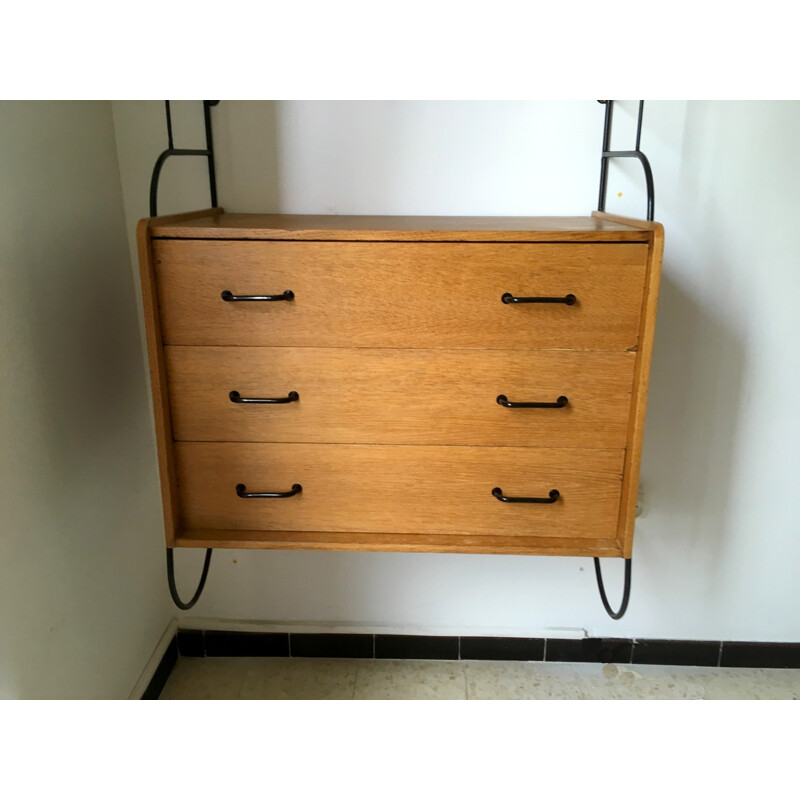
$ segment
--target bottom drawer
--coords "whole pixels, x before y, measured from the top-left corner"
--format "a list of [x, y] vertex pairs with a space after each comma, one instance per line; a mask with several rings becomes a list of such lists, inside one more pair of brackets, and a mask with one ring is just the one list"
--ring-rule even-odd
[[[545, 449], [506, 447], [217, 443], [178, 442], [175, 449], [182, 528], [186, 530], [298, 531], [371, 533], [458, 534], [613, 539], [616, 535], [624, 450]], [[244, 485], [243, 493], [288, 493], [294, 484], [301, 484], [302, 492], [286, 497], [239, 497], [237, 486]], [[549, 499], [553, 489], [559, 493], [554, 502], [507, 502], [492, 495], [495, 488], [501, 489], [504, 497]]]

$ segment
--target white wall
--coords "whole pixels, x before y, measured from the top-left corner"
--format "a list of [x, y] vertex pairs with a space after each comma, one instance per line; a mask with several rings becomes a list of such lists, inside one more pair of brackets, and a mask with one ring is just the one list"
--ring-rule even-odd
[[127, 698], [173, 615], [164, 585], [163, 537], [155, 463], [155, 448], [138, 328], [133, 278], [130, 270], [110, 102], [1, 102], [0, 107], [0, 381], [0, 510], [0, 698]]
[[[313, 623], [362, 630], [558, 636], [586, 630], [590, 635], [800, 641], [800, 580], [800, 512], [798, 494], [800, 274], [794, 231], [798, 215], [800, 103], [651, 102], [647, 104], [642, 145], [651, 160], [656, 178], [656, 217], [666, 228], [666, 246], [642, 473], [646, 513], [637, 521], [631, 606], [621, 622], [610, 621], [600, 605], [590, 559], [469, 555], [216, 551], [205, 595], [180, 624], [206, 625], [209, 619], [273, 622], [280, 627]], [[230, 211], [310, 213], [463, 214], [588, 214], [596, 204], [603, 108], [593, 102], [224, 102], [214, 110], [220, 201]], [[147, 215], [148, 172], [166, 141], [162, 103], [115, 102], [114, 113], [129, 236], [138, 218]], [[187, 159], [165, 169], [160, 214], [208, 206], [203, 163]], [[611, 171], [608, 211], [643, 216], [643, 182], [635, 163], [627, 162]], [[175, 103], [176, 146], [203, 147], [200, 103]], [[633, 146], [635, 104], [623, 103], [616, 111], [614, 147]], [[179, 577], [188, 594], [199, 571], [202, 553], [178, 552]], [[610, 596], [615, 604], [623, 566], [617, 561], [606, 564]]]

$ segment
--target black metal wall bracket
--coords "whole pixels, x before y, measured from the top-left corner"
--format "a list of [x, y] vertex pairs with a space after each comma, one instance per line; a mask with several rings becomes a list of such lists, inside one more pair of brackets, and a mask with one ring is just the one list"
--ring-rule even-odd
[[[598, 211], [605, 211], [605, 206], [607, 190], [608, 162], [610, 158], [636, 158], [641, 164], [644, 172], [647, 194], [647, 221], [654, 221], [654, 185], [652, 171], [649, 161], [640, 148], [644, 101], [639, 101], [635, 149], [628, 151], [610, 151], [613, 110], [613, 100], [601, 100], [600, 103], [605, 105], [605, 115], [601, 159], [601, 167], [598, 206]], [[622, 602], [618, 611], [614, 612], [610, 606], [605, 591], [599, 558], [595, 557], [594, 561], [596, 578], [603, 605], [606, 611], [612, 619], [618, 620], [625, 614], [630, 597], [631, 581], [631, 558], [625, 559], [625, 572]]]
[[215, 168], [211, 116], [210, 109], [221, 101], [204, 100], [203, 104], [206, 140], [206, 149], [180, 149], [174, 147], [171, 114], [170, 101], [166, 99], [165, 104], [168, 141], [168, 148], [160, 154], [154, 166], [150, 186], [150, 217], [157, 216], [157, 201], [158, 185], [162, 168], [167, 159], [173, 156], [202, 156], [208, 158], [208, 167], [211, 202], [211, 207], [217, 207], [217, 198]]
[[[158, 216], [157, 205], [158, 188], [161, 171], [168, 158], [175, 156], [204, 156], [208, 161], [209, 184], [212, 208], [217, 206], [217, 195], [211, 114], [210, 109], [221, 101], [204, 100], [203, 105], [206, 141], [206, 150], [174, 148], [170, 101], [165, 99], [165, 106], [168, 141], [168, 148], [159, 155], [153, 169], [150, 186], [150, 217]], [[167, 575], [170, 594], [175, 604], [179, 609], [188, 610], [196, 604], [204, 588], [208, 573], [213, 549], [207, 548], [201, 578], [193, 597], [187, 602], [182, 601], [178, 594], [175, 582], [173, 548], [167, 548]]]
[[[174, 147], [170, 103], [167, 99], [165, 105], [168, 140], [168, 148], [159, 155], [154, 166], [150, 186], [150, 217], [158, 216], [157, 203], [158, 188], [161, 171], [167, 159], [173, 156], [200, 156], [207, 157], [211, 206], [217, 207], [217, 195], [211, 114], [210, 109], [220, 101], [203, 100], [203, 105], [206, 139], [206, 149], [182, 149]], [[647, 220], [652, 221], [654, 217], [654, 193], [652, 172], [648, 159], [640, 150], [640, 143], [644, 100], [639, 103], [636, 143], [635, 149], [631, 151], [610, 151], [610, 147], [613, 101], [598, 101], [606, 105], [603, 140], [598, 211], [604, 211], [607, 187], [608, 163], [609, 158], [637, 158], [643, 166], [647, 189]], [[170, 594], [176, 606], [183, 610], [188, 610], [196, 604], [204, 588], [208, 574], [213, 548], [207, 548], [200, 581], [192, 598], [187, 602], [181, 601], [175, 583], [173, 548], [167, 548], [167, 573]], [[611, 609], [605, 592], [599, 559], [594, 557], [595, 571], [602, 602], [608, 614], [615, 620], [621, 619], [627, 609], [631, 585], [631, 558], [626, 559], [623, 598], [619, 609], [616, 613]], [[571, 305], [574, 299], [570, 294], [565, 298], [514, 298], [504, 295], [503, 302], [563, 302]], [[549, 499], [521, 499], [530, 502], [555, 502], [552, 491]], [[283, 296], [268, 299], [292, 300], [291, 292], [285, 292]], [[513, 502], [521, 498], [506, 498], [501, 496], [497, 498]], [[262, 298], [228, 298], [222, 299], [266, 299]]]
[[623, 596], [619, 610], [615, 613], [611, 608], [605, 591], [599, 558], [594, 557], [594, 563], [597, 582], [601, 597], [602, 602], [606, 611], [612, 619], [617, 620], [621, 618], [626, 612], [630, 596], [631, 582], [631, 558], [625, 559], [625, 570]]
[[204, 588], [208, 573], [213, 550], [209, 547], [206, 551], [205, 559], [202, 573], [199, 584], [192, 598], [187, 602], [182, 601], [178, 594], [175, 582], [173, 549], [168, 547], [166, 551], [167, 557], [167, 574], [170, 594], [176, 606], [183, 610], [187, 610], [193, 607], [199, 598]]
[[608, 159], [613, 158], [637, 158], [643, 167], [647, 192], [647, 221], [654, 221], [654, 186], [652, 172], [649, 161], [640, 148], [644, 101], [639, 100], [637, 128], [635, 149], [627, 151], [610, 151], [610, 146], [613, 110], [613, 100], [601, 100], [600, 103], [605, 105], [605, 117], [601, 159], [601, 167], [598, 206], [598, 211], [605, 211], [608, 170]]

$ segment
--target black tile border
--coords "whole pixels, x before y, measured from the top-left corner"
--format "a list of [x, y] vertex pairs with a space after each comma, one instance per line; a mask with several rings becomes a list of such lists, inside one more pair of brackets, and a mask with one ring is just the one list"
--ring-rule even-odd
[[634, 646], [632, 664], [691, 666], [719, 667], [721, 641], [705, 641], [637, 639]]
[[460, 637], [460, 660], [543, 661], [545, 654], [545, 639], [540, 638], [480, 637]]
[[224, 631], [202, 631], [206, 657], [290, 657], [289, 633], [271, 633]]
[[186, 657], [203, 657], [206, 655], [205, 650], [204, 631], [200, 630], [178, 630], [177, 635], [177, 642], [179, 655]]
[[800, 643], [614, 638], [546, 639], [515, 637], [445, 636], [333, 633], [273, 633], [186, 629], [179, 630], [169, 645], [141, 699], [157, 699], [179, 657], [296, 657], [451, 660], [501, 660], [506, 661], [612, 663], [673, 666], [800, 669]]
[[153, 676], [150, 681], [141, 698], [143, 700], [158, 700], [162, 691], [179, 657], [178, 641], [178, 637], [174, 636], [167, 648], [158, 665]]
[[721, 654], [720, 667], [783, 668], [800, 668], [800, 643], [770, 643], [748, 642], [725, 642]]
[[374, 657], [375, 637], [370, 634], [310, 634], [294, 633], [289, 635], [290, 647], [290, 656], [295, 657], [328, 658], [366, 658], [370, 659]]
[[459, 660], [459, 651], [460, 637], [446, 636], [398, 635], [375, 634], [375, 659], [413, 659], [436, 660]]
[[581, 639], [546, 639], [545, 661], [550, 662], [630, 663], [634, 647], [633, 640], [627, 639], [603, 638], [585, 638]]

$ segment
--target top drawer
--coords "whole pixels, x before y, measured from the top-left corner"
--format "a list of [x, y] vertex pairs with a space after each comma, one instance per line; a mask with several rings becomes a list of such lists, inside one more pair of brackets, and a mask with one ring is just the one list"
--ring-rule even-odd
[[[154, 240], [153, 244], [164, 344], [208, 345], [556, 349], [629, 350], [637, 345], [647, 252], [647, 244], [581, 243], [568, 244], [220, 241], [196, 240]], [[292, 302], [224, 301], [223, 291], [238, 296], [281, 295], [289, 289], [294, 295]], [[575, 303], [502, 303], [501, 296], [575, 297]]]

